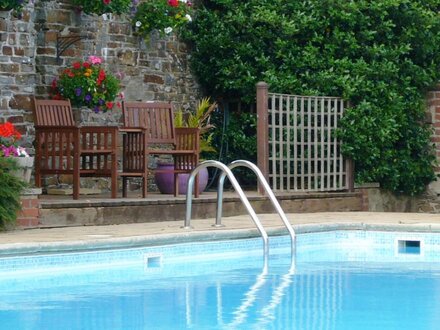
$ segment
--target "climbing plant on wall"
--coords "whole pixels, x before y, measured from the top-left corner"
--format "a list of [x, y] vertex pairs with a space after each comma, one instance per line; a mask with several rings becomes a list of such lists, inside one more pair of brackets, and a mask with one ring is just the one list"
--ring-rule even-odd
[[384, 187], [398, 193], [415, 194], [424, 191], [426, 184], [435, 179], [433, 165], [435, 159], [430, 141], [431, 129], [424, 124], [425, 111], [424, 98], [427, 91], [440, 80], [440, 0], [380, 0], [376, 1], [314, 0], [285, 1], [277, 0], [235, 1], [231, 0], [211, 0], [202, 2], [195, 19], [185, 34], [185, 38], [192, 46], [192, 69], [209, 94], [226, 97], [239, 97], [245, 100], [253, 100], [255, 93], [255, 82], [262, 80], [268, 82], [272, 91], [296, 94], [341, 96], [351, 101], [352, 107], [346, 112], [339, 135], [343, 142], [343, 153], [355, 160], [357, 182], [378, 181]]

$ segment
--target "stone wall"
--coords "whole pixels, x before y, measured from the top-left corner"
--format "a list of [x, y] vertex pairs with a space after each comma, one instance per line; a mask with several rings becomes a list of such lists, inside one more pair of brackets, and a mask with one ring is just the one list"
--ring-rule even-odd
[[[47, 97], [51, 83], [62, 69], [78, 59], [84, 60], [90, 55], [103, 57], [107, 69], [120, 76], [124, 93], [127, 100], [152, 100], [171, 101], [178, 107], [192, 107], [199, 95], [198, 86], [189, 70], [186, 45], [172, 36], [160, 39], [154, 32], [148, 42], [134, 35], [128, 17], [111, 15], [104, 16], [86, 15], [75, 10], [68, 0], [59, 1], [36, 1], [25, 6], [22, 19], [16, 18], [12, 12], [0, 12], [1, 45], [0, 50], [0, 122], [9, 121], [14, 122], [25, 136], [28, 147], [32, 147], [33, 134], [32, 111], [32, 96]], [[104, 117], [111, 121], [118, 121], [120, 117], [120, 109], [105, 115], [84, 112], [81, 116], [82, 121], [100, 120]], [[75, 42], [60, 55], [57, 49], [57, 41], [60, 37], [79, 35], [81, 39]]]
[[[119, 76], [126, 101], [141, 100], [148, 101], [155, 100], [171, 102], [178, 108], [188, 108], [194, 105], [199, 97], [199, 88], [189, 69], [187, 47], [174, 36], [162, 38], [153, 33], [147, 42], [134, 34], [128, 17], [112, 15], [101, 16], [84, 14], [74, 9], [68, 0], [59, 1], [37, 1], [30, 3], [24, 8], [22, 18], [17, 18], [12, 11], [0, 12], [0, 31], [1, 35], [0, 58], [0, 123], [7, 121], [13, 122], [23, 135], [25, 146], [33, 153], [32, 142], [34, 138], [32, 107], [32, 97], [47, 98], [52, 82], [63, 68], [69, 66], [78, 59], [83, 60], [92, 55], [101, 57], [107, 70]], [[74, 114], [80, 123], [116, 124], [120, 121], [121, 109], [116, 109], [105, 114], [83, 109]], [[57, 178], [45, 178], [47, 184], [69, 183], [70, 178], [61, 176]], [[60, 42], [72, 41], [71, 45], [65, 49], [61, 49]], [[65, 39], [70, 36], [79, 36], [78, 40]]]

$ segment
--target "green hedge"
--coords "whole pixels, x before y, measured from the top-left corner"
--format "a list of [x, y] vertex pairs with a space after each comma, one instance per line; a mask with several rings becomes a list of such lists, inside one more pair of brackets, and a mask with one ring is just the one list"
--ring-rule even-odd
[[424, 99], [427, 91], [440, 80], [440, 0], [383, 0], [375, 1], [353, 0], [304, 0], [292, 1], [270, 0], [236, 1], [230, 0], [202, 1], [195, 20], [184, 36], [192, 47], [192, 68], [208, 95], [241, 98], [247, 101], [253, 100], [255, 93], [255, 83], [262, 80], [268, 82], [272, 91], [292, 94], [341, 96], [351, 101], [352, 108], [347, 111], [339, 133], [344, 142], [343, 152], [355, 160], [357, 182], [378, 181], [384, 187], [395, 192], [414, 194], [424, 191], [426, 184], [435, 179], [433, 168], [435, 158], [430, 140], [431, 130], [423, 123], [425, 108]]

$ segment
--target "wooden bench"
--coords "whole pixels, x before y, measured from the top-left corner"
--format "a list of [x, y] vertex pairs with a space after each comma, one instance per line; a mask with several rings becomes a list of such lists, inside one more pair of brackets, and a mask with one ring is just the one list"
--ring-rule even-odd
[[71, 105], [69, 100], [44, 100], [34, 99], [35, 147], [35, 182], [37, 187], [42, 187], [42, 177], [48, 175], [55, 175], [68, 174], [73, 175], [73, 199], [78, 199], [80, 191], [80, 177], [111, 177], [111, 198], [117, 198], [117, 147], [118, 127], [104, 127], [92, 126], [78, 127], [75, 123]]
[[[122, 172], [118, 174], [123, 178], [123, 197], [127, 197], [127, 187], [128, 179], [132, 177], [138, 177], [142, 178], [142, 195], [144, 199], [147, 194], [147, 181], [149, 173], [153, 170], [148, 168], [149, 158], [152, 155], [169, 155], [173, 157], [174, 165], [174, 170], [155, 170], [157, 172], [169, 173], [170, 172], [174, 174], [174, 195], [178, 196], [178, 175], [182, 173], [190, 173], [197, 165], [199, 161], [200, 145], [200, 133], [198, 128], [174, 128], [174, 114], [172, 105], [168, 103], [152, 102], [154, 103], [142, 102], [124, 102], [123, 107], [123, 121], [124, 127], [119, 130], [123, 133], [123, 151]], [[195, 196], [199, 196], [198, 183], [198, 178], [196, 178]]]

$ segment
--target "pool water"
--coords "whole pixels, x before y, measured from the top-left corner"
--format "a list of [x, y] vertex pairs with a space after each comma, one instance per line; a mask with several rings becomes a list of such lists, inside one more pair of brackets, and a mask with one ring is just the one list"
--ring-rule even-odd
[[440, 321], [440, 234], [337, 231], [333, 232], [297, 235], [297, 255], [293, 263], [290, 254], [290, 242], [288, 237], [271, 238], [270, 255], [266, 265], [262, 256], [261, 239], [206, 243], [59, 255], [51, 255], [0, 259], [0, 329], [425, 329], [437, 329]]

